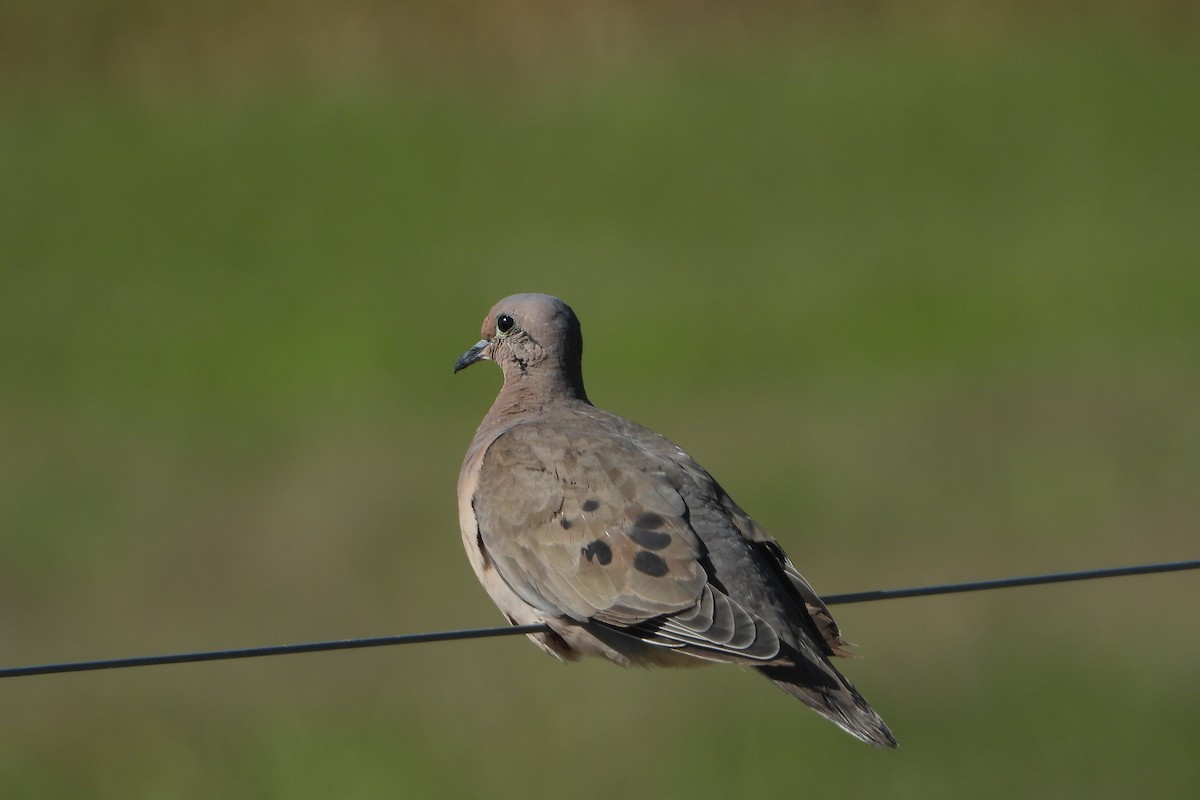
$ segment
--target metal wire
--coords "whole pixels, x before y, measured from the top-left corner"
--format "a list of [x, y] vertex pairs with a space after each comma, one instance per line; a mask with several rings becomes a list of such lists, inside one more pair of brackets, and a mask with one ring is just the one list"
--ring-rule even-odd
[[145, 666], [254, 658], [259, 657], [339, 650], [493, 637], [544, 631], [547, 626], [537, 624], [511, 627], [453, 630], [423, 633], [257, 647], [249, 648], [87, 661], [0, 669], [0, 678], [6, 678], [72, 672], [80, 672]]
[[1106, 578], [1200, 569], [1200, 560], [1175, 562], [1019, 577], [890, 590], [878, 590], [825, 596], [821, 597], [827, 605], [844, 604], [882, 600], [948, 594]]
[[[252, 658], [269, 656], [495, 637], [543, 632], [549, 629], [545, 625], [534, 624], [518, 626], [455, 630], [225, 650], [29, 666], [0, 669], [0, 678], [9, 678], [62, 673], [104, 670], [132, 667]], [[879, 590], [824, 596], [826, 605], [833, 605], [968, 592], [1046, 584], [1200, 569], [1200, 560], [1184, 561], [938, 585], [887, 590]]]

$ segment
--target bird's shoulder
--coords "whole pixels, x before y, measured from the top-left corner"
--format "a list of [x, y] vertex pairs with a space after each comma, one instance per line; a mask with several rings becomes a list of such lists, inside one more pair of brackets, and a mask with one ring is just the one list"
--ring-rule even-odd
[[711, 476], [683, 450], [661, 434], [621, 416], [584, 403], [575, 403], [515, 419], [493, 431], [484, 448], [484, 468], [491, 469], [516, 466], [533, 467], [552, 463], [560, 474], [573, 474], [591, 471], [611, 475], [623, 472], [658, 473], [671, 476], [673, 483], [681, 484], [688, 478], [705, 484], [713, 482]]

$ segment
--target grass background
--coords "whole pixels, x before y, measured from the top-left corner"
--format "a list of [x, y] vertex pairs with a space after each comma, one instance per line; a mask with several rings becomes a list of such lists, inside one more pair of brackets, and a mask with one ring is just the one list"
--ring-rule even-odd
[[[490, 367], [449, 375], [492, 301], [517, 290], [561, 294], [584, 321], [590, 396], [685, 445], [782, 542], [819, 591], [836, 592], [1195, 557], [1200, 506], [1200, 25], [1190, 3], [865, 3], [834, 11], [814, 4], [604, 3], [170, 3], [163, 1], [5, 2], [0, 22], [0, 664], [11, 665], [498, 624], [499, 617], [471, 575], [459, 543], [453, 489], [460, 457], [500, 381]], [[604, 664], [558, 665], [517, 639], [4, 681], [0, 686], [0, 795], [7, 797], [747, 796], [804, 792], [905, 797], [1194, 797], [1200, 786], [1196, 576], [1181, 574], [843, 607], [837, 616], [863, 656], [844, 668], [893, 726], [903, 749], [885, 754], [862, 746], [739, 669], [628, 673]]]

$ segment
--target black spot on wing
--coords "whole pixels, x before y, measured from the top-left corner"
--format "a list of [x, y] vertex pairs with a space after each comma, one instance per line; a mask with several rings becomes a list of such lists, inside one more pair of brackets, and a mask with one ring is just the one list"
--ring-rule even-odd
[[666, 520], [658, 513], [648, 511], [640, 513], [634, 521], [634, 525], [639, 528], [653, 530], [662, 526]]
[[605, 566], [611, 563], [613, 555], [610, 546], [605, 542], [598, 540], [594, 540], [585, 547], [581, 548], [581, 552], [590, 563], [594, 558], [601, 566]]
[[600, 500], [593, 498], [584, 501], [581, 507], [583, 511], [588, 512], [594, 511], [600, 507]]
[[634, 568], [638, 571], [652, 577], [661, 577], [665, 575], [669, 572], [669, 568], [665, 560], [660, 556], [646, 550], [640, 550], [636, 555], [634, 559]]
[[642, 528], [635, 528], [629, 535], [633, 541], [649, 550], [663, 550], [671, 544], [672, 536], [668, 533], [650, 530]]
[[572, 521], [566, 517], [560, 517], [560, 526], [565, 530], [569, 530], [572, 526]]

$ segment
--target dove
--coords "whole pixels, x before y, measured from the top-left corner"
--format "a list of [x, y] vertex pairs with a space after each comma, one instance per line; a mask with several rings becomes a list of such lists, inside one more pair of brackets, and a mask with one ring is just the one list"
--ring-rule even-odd
[[471, 441], [458, 478], [460, 529], [469, 561], [485, 590], [512, 625], [542, 624], [547, 631], [528, 635], [543, 650], [565, 661], [597, 655], [624, 666], [682, 666], [718, 662], [750, 667], [858, 739], [880, 748], [897, 746], [889, 727], [829, 659], [850, 654], [831, 613], [775, 540], [735, 502], [700, 464], [664, 436], [590, 403], [582, 375], [583, 340], [579, 320], [565, 301], [545, 294], [516, 294], [499, 301], [482, 321], [482, 338], [455, 362], [455, 373], [483, 360], [495, 362], [503, 372], [503, 385]]

